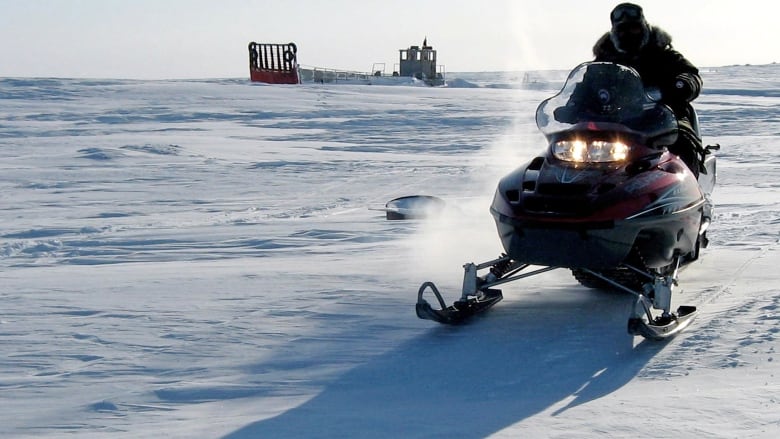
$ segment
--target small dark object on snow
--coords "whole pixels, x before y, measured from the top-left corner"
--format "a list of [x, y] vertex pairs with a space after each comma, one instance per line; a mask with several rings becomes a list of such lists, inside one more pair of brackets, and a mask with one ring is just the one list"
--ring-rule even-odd
[[415, 195], [411, 196], [406, 196], [394, 199], [386, 203], [385, 207], [386, 217], [387, 220], [395, 220], [416, 219], [425, 218], [439, 214], [444, 208], [446, 203], [441, 199], [437, 197], [424, 195]]

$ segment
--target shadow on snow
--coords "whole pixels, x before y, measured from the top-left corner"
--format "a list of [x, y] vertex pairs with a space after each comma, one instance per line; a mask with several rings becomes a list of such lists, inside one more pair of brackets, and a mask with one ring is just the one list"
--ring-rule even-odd
[[634, 301], [630, 296], [563, 287], [553, 295], [568, 297], [562, 303], [545, 294], [530, 305], [524, 301], [504, 302], [489, 312], [488, 318], [478, 318], [469, 325], [454, 327], [437, 326], [335, 379], [319, 394], [310, 400], [275, 417], [254, 422], [226, 436], [230, 439], [265, 437], [441, 437], [479, 438], [492, 434], [548, 409], [557, 417], [572, 408], [612, 393], [628, 383], [663, 347], [663, 343], [642, 342], [635, 346], [633, 337], [626, 333], [626, 319]]

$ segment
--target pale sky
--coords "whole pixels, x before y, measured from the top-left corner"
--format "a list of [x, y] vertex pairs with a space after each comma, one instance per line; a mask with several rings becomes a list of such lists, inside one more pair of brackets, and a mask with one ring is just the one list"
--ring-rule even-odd
[[[591, 49], [596, 39], [610, 28], [609, 13], [620, 0], [210, 0], [0, 0], [0, 77], [159, 78], [248, 78], [248, 42], [297, 43], [299, 61], [302, 65], [362, 71], [369, 71], [374, 63], [385, 63], [389, 72], [398, 60], [398, 49], [421, 44], [424, 36], [438, 52], [438, 62], [449, 72], [567, 69], [592, 58]], [[639, 0], [648, 21], [671, 32], [675, 47], [699, 67], [780, 62], [780, 31], [776, 2], [768, 0]]]

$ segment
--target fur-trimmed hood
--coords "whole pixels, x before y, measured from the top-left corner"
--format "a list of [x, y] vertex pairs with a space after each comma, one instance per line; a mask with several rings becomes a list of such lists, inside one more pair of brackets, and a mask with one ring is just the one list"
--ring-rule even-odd
[[[652, 50], [665, 50], [671, 48], [672, 38], [670, 34], [664, 30], [656, 26], [650, 26], [650, 33], [647, 45], [641, 51]], [[610, 57], [620, 53], [611, 40], [611, 32], [606, 32], [596, 43], [593, 48], [593, 53], [596, 58]]]

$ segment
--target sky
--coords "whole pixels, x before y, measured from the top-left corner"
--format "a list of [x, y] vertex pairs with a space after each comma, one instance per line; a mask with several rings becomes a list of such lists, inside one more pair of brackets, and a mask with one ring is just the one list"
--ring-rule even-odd
[[[424, 37], [438, 52], [438, 62], [446, 72], [462, 72], [567, 69], [591, 58], [591, 48], [596, 39], [609, 29], [609, 13], [619, 0], [488, 0], [476, 1], [454, 0], [297, 0], [292, 2], [233, 0], [0, 0], [0, 77], [57, 77], [159, 79], [184, 78], [248, 78], [248, 43], [252, 41], [274, 43], [296, 42], [300, 65], [370, 72], [374, 63], [384, 63], [389, 73], [398, 61], [398, 49], [421, 44]], [[649, 0], [641, 3], [648, 21], [671, 32], [675, 47], [700, 68], [739, 64], [766, 64], [780, 61], [780, 26], [776, 25], [775, 3], [767, 0], [705, 0], [687, 3], [677, 0]]]

